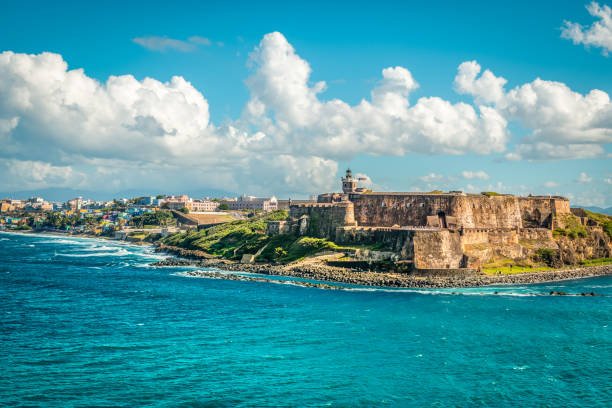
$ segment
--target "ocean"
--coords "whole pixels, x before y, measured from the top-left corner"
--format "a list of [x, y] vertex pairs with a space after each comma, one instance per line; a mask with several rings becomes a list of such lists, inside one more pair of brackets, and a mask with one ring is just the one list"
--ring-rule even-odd
[[[9, 407], [239, 407], [243, 406], [348, 407], [394, 406], [401, 407], [607, 407], [612, 406], [612, 276], [534, 285], [438, 290], [379, 289], [358, 287], [337, 291], [302, 287], [286, 283], [247, 282], [181, 276], [186, 268], [156, 268], [148, 265], [162, 257], [150, 249], [95, 239], [1, 233], [0, 244], [0, 404]], [[537, 296], [552, 290], [574, 293], [593, 291], [604, 296], [593, 297]]]

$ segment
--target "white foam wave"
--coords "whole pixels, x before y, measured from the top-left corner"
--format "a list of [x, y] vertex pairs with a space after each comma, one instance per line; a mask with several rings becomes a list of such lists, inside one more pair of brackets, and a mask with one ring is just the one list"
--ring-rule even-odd
[[98, 252], [82, 254], [72, 253], [56, 253], [57, 256], [74, 257], [94, 257], [117, 256], [122, 256], [131, 255], [132, 253], [122, 248], [115, 252]]

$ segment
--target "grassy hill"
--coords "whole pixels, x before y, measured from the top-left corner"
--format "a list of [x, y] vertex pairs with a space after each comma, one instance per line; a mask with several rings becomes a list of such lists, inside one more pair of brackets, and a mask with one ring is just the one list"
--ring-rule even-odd
[[173, 234], [161, 240], [163, 244], [191, 250], [199, 250], [210, 254], [228, 259], [239, 260], [243, 254], [254, 254], [261, 250], [258, 260], [270, 262], [275, 261], [287, 262], [303, 258], [326, 249], [340, 248], [335, 244], [324, 239], [305, 237], [299, 237], [288, 234], [275, 235], [271, 237], [266, 234], [267, 224], [270, 221], [285, 220], [288, 214], [286, 210], [280, 210], [267, 214], [261, 215], [245, 220], [239, 220], [201, 230]]

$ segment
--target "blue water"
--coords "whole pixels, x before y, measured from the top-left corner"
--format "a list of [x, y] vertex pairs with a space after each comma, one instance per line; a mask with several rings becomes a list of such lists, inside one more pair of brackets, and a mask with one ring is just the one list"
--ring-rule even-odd
[[[459, 290], [460, 296], [444, 291], [370, 290], [329, 291], [284, 284], [234, 281], [183, 277], [179, 269], [147, 267], [148, 263], [160, 258], [149, 249], [90, 239], [0, 234], [0, 403], [6, 406], [167, 406], [190, 407], [277, 406], [434, 406], [547, 407], [612, 406], [612, 347], [612, 277], [604, 277], [529, 286]], [[566, 297], [532, 296], [552, 289], [569, 292], [596, 291], [605, 297]]]

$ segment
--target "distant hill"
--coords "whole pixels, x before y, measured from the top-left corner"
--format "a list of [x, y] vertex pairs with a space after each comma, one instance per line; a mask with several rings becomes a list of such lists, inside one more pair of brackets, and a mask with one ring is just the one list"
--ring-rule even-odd
[[581, 207], [589, 211], [603, 214], [612, 215], [612, 207], [604, 208], [593, 206], [591, 207]]
[[236, 193], [220, 190], [202, 188], [189, 191], [150, 191], [142, 189], [132, 189], [115, 192], [102, 191], [82, 190], [70, 188], [42, 188], [44, 189], [14, 191], [12, 192], [0, 192], [0, 199], [8, 198], [15, 199], [26, 199], [34, 196], [41, 197], [48, 201], [64, 202], [70, 199], [80, 196], [86, 199], [97, 201], [106, 201], [118, 198], [128, 198], [142, 196], [154, 196], [160, 194], [167, 194], [172, 195], [187, 194], [191, 197], [198, 198], [207, 197], [234, 197], [239, 195]]

